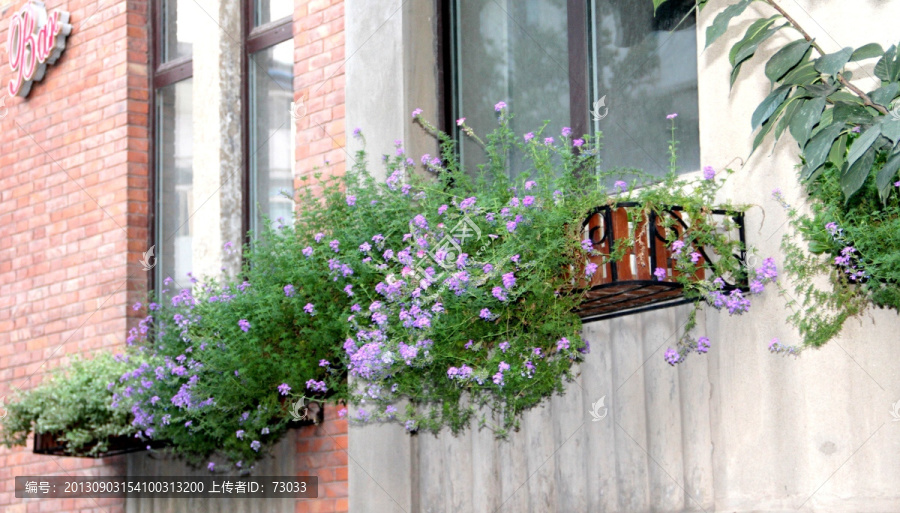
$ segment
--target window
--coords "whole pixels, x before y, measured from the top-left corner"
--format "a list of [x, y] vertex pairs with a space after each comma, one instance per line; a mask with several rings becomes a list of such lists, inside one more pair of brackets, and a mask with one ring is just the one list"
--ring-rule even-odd
[[[667, 148], [670, 124], [665, 115], [676, 112], [680, 171], [699, 170], [696, 39], [692, 0], [668, 0], [654, 17], [651, 1], [627, 0], [446, 0], [451, 29], [445, 32], [450, 72], [444, 87], [450, 102], [445, 129], [456, 130], [452, 120], [465, 115], [467, 124], [482, 134], [497, 126], [493, 105], [503, 99], [515, 115], [511, 127], [518, 133], [534, 130], [548, 120], [547, 134], [557, 136], [564, 125], [572, 127], [576, 134], [603, 131], [603, 167], [636, 167], [658, 176], [667, 172]], [[484, 156], [479, 148], [463, 136], [460, 150], [466, 167], [472, 169]], [[599, 122], [589, 116], [593, 102], [604, 97], [608, 110], [601, 108]], [[516, 160], [514, 155], [511, 169], [516, 172]]]
[[156, 23], [153, 86], [155, 91], [153, 125], [155, 181], [154, 196], [154, 238], [157, 261], [155, 283], [161, 284], [164, 277], [172, 277], [179, 289], [190, 283], [187, 273], [191, 271], [194, 229], [191, 217], [195, 207], [193, 203], [192, 96], [192, 32], [189, 20], [202, 13], [196, 12], [196, 4], [191, 0], [161, 0], [155, 3]]
[[288, 0], [259, 0], [252, 3], [252, 14], [248, 16], [247, 103], [248, 146], [247, 151], [249, 200], [248, 205], [249, 229], [256, 233], [262, 228], [265, 216], [274, 221], [289, 220], [293, 210], [293, 166], [292, 149], [294, 142], [292, 130], [293, 74], [294, 50], [292, 35], [292, 21], [293, 3]]

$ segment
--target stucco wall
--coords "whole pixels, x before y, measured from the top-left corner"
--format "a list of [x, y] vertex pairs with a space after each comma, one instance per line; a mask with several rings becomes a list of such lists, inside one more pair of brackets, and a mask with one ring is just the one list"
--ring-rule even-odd
[[[524, 415], [522, 429], [506, 442], [496, 442], [488, 432], [470, 431], [458, 437], [419, 435], [405, 441], [398, 426], [351, 427], [350, 511], [475, 511], [756, 512], [806, 511], [825, 512], [900, 512], [900, 465], [895, 464], [900, 442], [900, 424], [892, 422], [891, 404], [900, 399], [900, 320], [895, 312], [871, 311], [858, 321], [850, 321], [841, 335], [822, 349], [806, 351], [798, 359], [771, 355], [766, 347], [773, 336], [790, 345], [800, 341], [785, 321], [787, 299], [771, 291], [755, 302], [751, 312], [739, 318], [713, 311], [700, 316], [697, 331], [713, 340], [707, 356], [693, 355], [674, 369], [661, 356], [687, 318], [688, 306], [589, 324], [583, 330], [593, 349], [567, 393]], [[769, 194], [778, 186], [794, 204], [802, 193], [795, 179], [796, 145], [786, 136], [774, 151], [768, 143], [747, 162], [751, 142], [750, 115], [769, 89], [762, 68], [781, 38], [767, 44], [747, 66], [733, 91], [729, 91], [727, 51], [754, 17], [750, 12], [714, 46], [699, 54], [701, 162], [720, 169], [739, 157], [748, 163], [731, 178], [723, 197], [759, 206], [748, 214], [748, 240], [765, 256], [774, 256], [781, 266], [779, 246], [786, 215]], [[876, 41], [888, 46], [896, 36], [894, 20], [900, 19], [900, 4], [881, 0], [836, 1], [784, 0], [784, 6], [830, 51]], [[376, 124], [363, 129], [382, 133], [396, 129], [406, 102], [381, 106], [388, 123], [366, 116], [348, 93], [348, 120], [360, 116]], [[705, 29], [728, 2], [713, 0], [699, 18], [699, 40], [705, 42]], [[588, 412], [604, 396], [608, 415], [596, 423]], [[351, 16], [365, 12], [348, 10], [348, 41], [361, 36]], [[390, 51], [410, 51], [409, 45], [392, 38]], [[376, 62], [356, 62], [360, 76]], [[357, 450], [378, 456], [357, 459]]]

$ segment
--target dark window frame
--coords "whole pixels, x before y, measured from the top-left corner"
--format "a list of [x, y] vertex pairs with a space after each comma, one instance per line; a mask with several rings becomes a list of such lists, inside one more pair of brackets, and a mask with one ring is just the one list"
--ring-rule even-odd
[[[162, 62], [162, 50], [164, 26], [163, 20], [164, 4], [165, 0], [153, 0], [149, 3], [152, 41], [149, 46], [151, 79], [149, 99], [148, 135], [149, 143], [148, 167], [149, 183], [148, 199], [149, 209], [149, 242], [152, 247], [158, 246], [158, 232], [157, 195], [160, 178], [157, 159], [157, 103], [156, 99], [159, 89], [193, 77], [193, 55], [186, 56], [166, 62]], [[157, 276], [161, 268], [158, 264], [161, 256], [161, 248], [156, 248], [158, 250], [153, 271], [148, 273], [148, 290], [155, 290], [158, 283]]]
[[[573, 66], [571, 63], [587, 62], [590, 40], [588, 9], [588, 0], [567, 0], [568, 57], [570, 62], [568, 73], [570, 96], [570, 126], [575, 134], [587, 134], [590, 128], [589, 111], [589, 96], [591, 92], [591, 84], [587, 66]], [[459, 132], [454, 119], [460, 114], [456, 111], [456, 98], [458, 87], [454, 71], [458, 65], [456, 61], [456, 44], [454, 28], [458, 22], [455, 6], [456, 0], [436, 0], [438, 45], [437, 55], [438, 61], [438, 95], [441, 119], [438, 126], [445, 132], [458, 138]]]
[[251, 63], [251, 55], [293, 38], [293, 15], [258, 26], [255, 23], [255, 10], [256, 0], [242, 0], [242, 12], [243, 18], [242, 29], [243, 47], [241, 69], [242, 76], [241, 85], [241, 116], [243, 129], [242, 134], [243, 158], [242, 181], [242, 226], [243, 240], [245, 244], [251, 243], [249, 232], [252, 223], [251, 216], [252, 207], [251, 188], [251, 173], [252, 157], [255, 153], [255, 149], [250, 147], [250, 133], [252, 129], [250, 115], [250, 80], [249, 67]]

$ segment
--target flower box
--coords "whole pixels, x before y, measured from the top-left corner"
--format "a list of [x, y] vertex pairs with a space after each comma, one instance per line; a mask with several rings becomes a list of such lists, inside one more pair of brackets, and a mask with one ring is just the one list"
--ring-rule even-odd
[[54, 433], [36, 433], [34, 435], [33, 453], [38, 454], [61, 456], [69, 456], [95, 458], [101, 458], [145, 450], [147, 446], [158, 447], [159, 443], [143, 441], [132, 436], [118, 436], [110, 437], [107, 441], [107, 450], [96, 454], [90, 454], [91, 449], [96, 446], [96, 443], [85, 446], [74, 453], [69, 451], [67, 442], [59, 440], [58, 435]]
[[[671, 225], [676, 232], [675, 240], [682, 240], [691, 229], [691, 223], [681, 207], [675, 206], [658, 213], [654, 211], [642, 211], [640, 220], [630, 219], [629, 210], [635, 213], [641, 205], [635, 202], [624, 202], [600, 207], [589, 214], [583, 225], [586, 237], [592, 242], [594, 250], [601, 255], [590, 256], [590, 260], [599, 267], [590, 279], [584, 278], [579, 285], [583, 290], [587, 288], [585, 299], [577, 311], [584, 322], [606, 319], [690, 302], [694, 300], [684, 297], [683, 285], [676, 280], [680, 273], [675, 265], [662, 216], [670, 216], [675, 222]], [[733, 236], [738, 237], [743, 246], [745, 239], [743, 214], [730, 215], [735, 227]], [[634, 234], [634, 244], [628, 247], [621, 259], [610, 262], [607, 257]], [[700, 256], [698, 267], [705, 262], [714, 262], [716, 256], [706, 248], [701, 247], [696, 249]], [[710, 279], [709, 270], [702, 267], [693, 275], [697, 280]], [[747, 287], [744, 283], [726, 284], [725, 291]], [[723, 210], [711, 210], [712, 215], [725, 219], [730, 214]], [[653, 274], [657, 268], [666, 270], [666, 278], [661, 280]], [[738, 257], [741, 262], [747, 261], [743, 250]]]

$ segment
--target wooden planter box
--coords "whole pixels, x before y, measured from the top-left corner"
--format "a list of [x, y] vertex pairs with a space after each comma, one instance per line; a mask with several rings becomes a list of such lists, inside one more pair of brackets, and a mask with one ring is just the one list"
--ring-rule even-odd
[[[587, 239], [592, 241], [595, 251], [605, 254], [615, 251], [617, 243], [635, 233], [635, 243], [620, 260], [603, 263], [603, 256], [593, 256], [589, 259], [599, 267], [590, 280], [582, 279], [579, 287], [588, 289], [584, 301], [577, 311], [584, 322], [606, 319], [691, 302], [683, 296], [683, 286], [674, 279], [680, 274], [673, 264], [673, 259], [666, 236], [663, 220], [653, 211], [637, 222], [629, 221], [627, 208], [641, 206], [635, 202], [624, 202], [616, 205], [599, 207], [590, 214], [583, 224]], [[679, 240], [690, 229], [689, 220], [685, 219], [681, 207], [674, 207], [664, 212], [675, 221], [673, 227]], [[734, 236], [745, 243], [743, 214], [732, 217], [736, 227]], [[653, 273], [656, 268], [667, 269], [667, 280], [658, 280]], [[700, 248], [696, 251], [702, 255], [699, 264], [710, 261], [710, 256], [705, 248]], [[726, 284], [726, 292], [737, 288], [746, 289], [746, 283]], [[710, 278], [704, 274], [706, 270], [700, 269], [695, 276], [698, 280]], [[728, 213], [722, 210], [712, 210], [713, 215], [725, 217]], [[743, 263], [747, 257], [743, 250], [738, 257]]]

